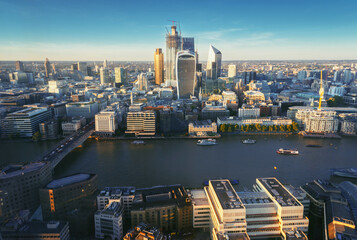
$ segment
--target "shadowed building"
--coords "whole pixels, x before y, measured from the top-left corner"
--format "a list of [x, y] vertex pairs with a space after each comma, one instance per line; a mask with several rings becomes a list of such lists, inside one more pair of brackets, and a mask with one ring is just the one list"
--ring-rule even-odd
[[177, 87], [177, 91], [178, 99], [190, 98], [191, 95], [194, 95], [194, 91], [196, 82], [196, 62], [194, 53], [192, 53], [186, 50], [187, 51], [182, 51], [177, 53], [176, 65]]

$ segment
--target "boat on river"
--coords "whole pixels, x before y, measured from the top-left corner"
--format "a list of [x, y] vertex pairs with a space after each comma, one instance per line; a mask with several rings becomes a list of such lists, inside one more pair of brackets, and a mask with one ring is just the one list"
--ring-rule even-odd
[[299, 151], [295, 149], [285, 149], [281, 148], [276, 151], [278, 154], [287, 155], [298, 155], [299, 153]]
[[197, 145], [204, 146], [208, 146], [215, 145], [217, 144], [215, 139], [201, 139], [203, 140], [198, 140]]

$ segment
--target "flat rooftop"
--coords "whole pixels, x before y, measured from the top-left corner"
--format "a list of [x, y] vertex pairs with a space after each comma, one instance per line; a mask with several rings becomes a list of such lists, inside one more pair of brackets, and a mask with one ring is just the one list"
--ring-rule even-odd
[[239, 209], [244, 208], [244, 206], [228, 179], [223, 179], [225, 180], [210, 180], [209, 182], [212, 186], [218, 198], [223, 209]]
[[77, 174], [54, 180], [49, 183], [46, 187], [46, 188], [53, 189], [62, 187], [70, 185], [87, 180], [90, 178], [91, 178], [91, 174]]
[[42, 162], [34, 162], [36, 163], [32, 163], [25, 165], [11, 165], [7, 166], [0, 171], [0, 180], [3, 179], [5, 179], [13, 177], [20, 175], [25, 175], [23, 174], [29, 173], [33, 171], [36, 171], [42, 168], [46, 163]]
[[264, 207], [273, 203], [271, 199], [269, 197], [265, 192], [237, 192], [238, 195], [240, 199], [245, 206], [248, 205], [255, 205], [255, 206], [259, 205], [263, 205]]
[[195, 189], [190, 191], [191, 195], [192, 203], [194, 206], [209, 206], [209, 204], [205, 191], [202, 189]]
[[100, 192], [99, 196], [114, 196], [121, 195], [125, 196], [134, 195], [135, 193], [135, 187], [128, 186], [130, 187], [107, 187], [105, 188], [101, 191]]
[[264, 187], [275, 199], [281, 206], [302, 206], [300, 202], [298, 202], [292, 194], [275, 178], [259, 178], [257, 179]]

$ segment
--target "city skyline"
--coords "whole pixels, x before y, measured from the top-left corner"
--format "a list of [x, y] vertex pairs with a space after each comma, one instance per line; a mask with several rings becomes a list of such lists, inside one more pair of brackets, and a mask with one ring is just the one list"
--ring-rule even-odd
[[354, 41], [356, 34], [352, 30], [357, 28], [357, 23], [353, 20], [353, 8], [357, 3], [350, 0], [342, 1], [337, 10], [333, 1], [305, 1], [296, 3], [277, 1], [269, 4], [263, 1], [248, 2], [238, 1], [224, 1], [218, 5], [211, 1], [205, 3], [182, 1], [178, 5], [171, 1], [155, 3], [143, 1], [132, 3], [127, 2], [107, 1], [99, 5], [92, 2], [50, 1], [35, 0], [30, 2], [24, 1], [0, 1], [0, 25], [4, 33], [0, 43], [0, 60], [20, 60], [27, 61], [42, 60], [47, 57], [54, 61], [72, 60], [77, 61], [97, 61], [105, 59], [112, 61], [153, 61], [152, 52], [157, 48], [165, 49], [165, 27], [169, 28], [172, 23], [168, 21], [172, 19], [179, 22], [183, 36], [194, 37], [201, 61], [207, 61], [208, 46], [212, 44], [222, 51], [225, 60], [344, 60], [357, 59], [357, 46]]

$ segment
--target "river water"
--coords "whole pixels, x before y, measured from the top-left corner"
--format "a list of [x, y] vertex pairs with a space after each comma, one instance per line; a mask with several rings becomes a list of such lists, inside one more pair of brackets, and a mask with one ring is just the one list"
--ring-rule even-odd
[[[209, 179], [226, 178], [239, 179], [241, 188], [246, 187], [250, 189], [256, 178], [274, 176], [284, 183], [288, 183], [298, 186], [317, 178], [329, 178], [329, 168], [338, 167], [357, 167], [357, 138], [327, 139], [307, 139], [300, 136], [261, 136], [249, 137], [257, 140], [256, 144], [242, 144], [242, 139], [248, 138], [241, 136], [225, 136], [217, 140], [218, 144], [214, 146], [196, 146], [196, 140], [188, 139], [164, 140], [147, 140], [145, 145], [134, 145], [129, 141], [122, 140], [114, 141], [103, 141], [87, 140], [81, 148], [77, 148], [65, 157], [55, 170], [55, 177], [60, 177], [79, 172], [88, 172], [98, 174], [99, 187], [112, 186], [127, 186], [144, 187], [159, 185], [179, 183], [191, 187], [200, 187], [204, 181]], [[46, 142], [34, 143], [30, 141], [6, 141], [0, 143], [1, 161], [2, 166], [6, 164], [32, 161], [57, 142]], [[301, 153], [297, 156], [278, 155], [275, 151], [279, 148], [297, 148]], [[320, 144], [322, 148], [310, 148], [305, 146], [309, 144]]]

